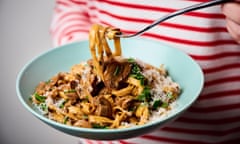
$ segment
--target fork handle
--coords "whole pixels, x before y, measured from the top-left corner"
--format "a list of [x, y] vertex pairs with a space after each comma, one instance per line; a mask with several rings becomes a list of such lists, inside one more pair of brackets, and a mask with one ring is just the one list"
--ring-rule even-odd
[[157, 25], [162, 22], [171, 18], [178, 15], [186, 13], [192, 11], [208, 7], [223, 3], [233, 1], [231, 0], [211, 0], [207, 2], [204, 2], [197, 4], [187, 7], [183, 8], [172, 13], [168, 14], [165, 16], [158, 19], [148, 26], [138, 32], [134, 34], [126, 35], [119, 35], [119, 37], [127, 38], [143, 34], [146, 31]]

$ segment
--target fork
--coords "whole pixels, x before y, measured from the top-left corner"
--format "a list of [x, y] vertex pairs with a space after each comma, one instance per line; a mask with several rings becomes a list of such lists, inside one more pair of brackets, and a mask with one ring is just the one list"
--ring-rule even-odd
[[141, 30], [137, 32], [132, 34], [128, 34], [122, 33], [115, 35], [117, 37], [124, 38], [128, 38], [140, 35], [144, 33], [148, 30], [161, 23], [162, 22], [163, 22], [171, 18], [188, 12], [204, 8], [217, 5], [217, 4], [221, 4], [223, 3], [233, 1], [231, 0], [211, 0], [207, 2], [201, 2], [203, 3], [196, 4], [189, 6], [168, 14], [156, 20], [152, 23]]

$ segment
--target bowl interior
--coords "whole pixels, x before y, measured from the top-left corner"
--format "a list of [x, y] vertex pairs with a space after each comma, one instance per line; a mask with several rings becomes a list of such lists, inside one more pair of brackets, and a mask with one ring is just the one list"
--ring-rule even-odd
[[71, 135], [93, 139], [109, 140], [129, 138], [141, 135], [154, 130], [162, 126], [167, 122], [170, 121], [180, 114], [194, 102], [200, 93], [203, 86], [203, 82], [204, 80], [202, 71], [198, 64], [187, 55], [177, 49], [167, 46], [155, 41], [139, 38], [133, 38], [129, 39], [121, 39], [122, 51], [124, 57], [131, 57], [138, 58], [145, 62], [156, 66], [160, 66], [160, 64], [164, 64], [173, 80], [180, 84], [182, 91], [181, 95], [177, 100], [177, 106], [168, 116], [142, 126], [120, 129], [93, 129], [73, 127], [60, 124], [46, 118], [32, 106], [29, 100], [30, 95], [33, 93], [36, 86], [40, 81], [45, 81], [59, 72], [69, 71], [72, 65], [88, 60], [91, 57], [88, 44], [88, 41], [78, 42], [62, 46], [48, 51], [38, 56], [25, 65], [19, 73], [17, 78], [16, 87], [18, 97], [25, 108], [42, 121], [61, 131]]

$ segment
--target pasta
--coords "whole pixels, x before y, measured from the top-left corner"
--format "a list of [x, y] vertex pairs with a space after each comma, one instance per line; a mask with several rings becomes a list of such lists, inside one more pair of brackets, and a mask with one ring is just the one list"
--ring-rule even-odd
[[[32, 103], [45, 115], [50, 119], [63, 124], [80, 127], [91, 128], [108, 128], [110, 129], [127, 127], [146, 124], [155, 118], [163, 115], [172, 109], [172, 105], [176, 100], [180, 93], [180, 87], [178, 83], [174, 82], [168, 74], [163, 65], [157, 68], [138, 59], [130, 58], [123, 58], [122, 55], [120, 41], [121, 40], [114, 35], [122, 33], [119, 29], [108, 27], [104, 27], [100, 25], [94, 24], [90, 30], [89, 35], [89, 47], [91, 52], [92, 58], [85, 62], [82, 62], [73, 66], [72, 67], [69, 72], [60, 72], [46, 81], [40, 82], [36, 87], [35, 91], [31, 96]], [[115, 50], [113, 53], [108, 44], [107, 39], [113, 40]]]

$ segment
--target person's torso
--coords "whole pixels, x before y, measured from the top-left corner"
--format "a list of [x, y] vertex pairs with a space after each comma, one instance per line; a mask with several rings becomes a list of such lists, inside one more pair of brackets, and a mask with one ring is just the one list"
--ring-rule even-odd
[[[187, 110], [183, 115], [176, 120], [160, 130], [136, 139], [130, 139], [133, 142], [140, 139], [142, 143], [159, 143], [160, 141], [164, 143], [200, 143], [223, 142], [231, 139], [234, 140], [240, 138], [240, 49], [240, 45], [233, 40], [228, 33], [225, 27], [224, 17], [221, 13], [220, 6], [215, 6], [188, 13], [170, 19], [158, 25], [141, 36], [150, 38], [182, 50], [188, 54], [199, 63], [202, 68], [205, 75], [205, 86], [203, 92], [194, 105]], [[138, 31], [162, 16], [179, 9], [200, 2], [200, 0], [181, 0], [176, 1], [162, 0], [139, 0], [135, 1], [123, 0], [103, 0], [101, 1], [89, 1], [88, 6], [88, 14], [91, 18], [91, 23], [98, 23], [119, 28], [124, 32], [131, 33]]]

